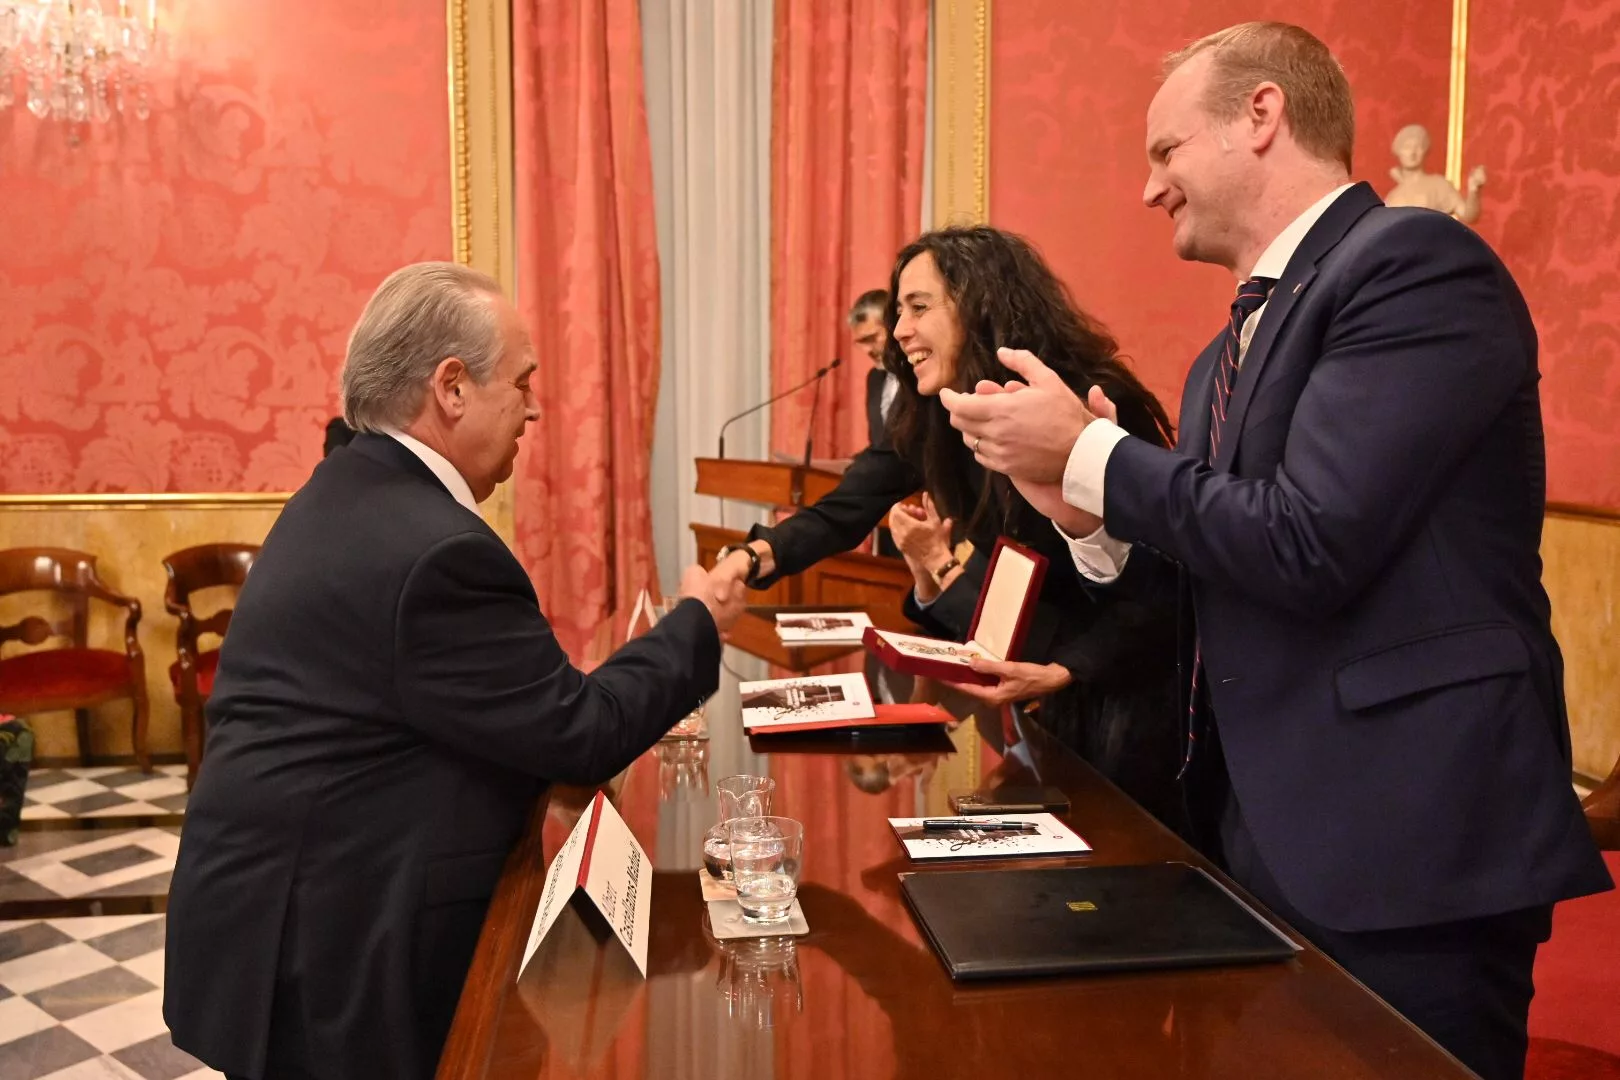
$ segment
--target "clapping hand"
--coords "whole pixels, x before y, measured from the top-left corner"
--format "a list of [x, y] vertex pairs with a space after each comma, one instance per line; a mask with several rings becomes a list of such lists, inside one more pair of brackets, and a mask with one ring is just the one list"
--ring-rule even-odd
[[952, 549], [951, 537], [952, 519], [940, 517], [931, 497], [925, 493], [920, 503], [899, 502], [889, 512], [889, 527], [896, 545], [913, 569], [920, 568], [925, 570], [937, 566], [950, 558]]
[[1117, 412], [1098, 386], [1092, 388], [1085, 403], [1052, 370], [1030, 352], [1003, 348], [997, 351], [1000, 363], [1024, 379], [1003, 385], [981, 380], [970, 395], [942, 389], [940, 399], [951, 415], [951, 422], [981, 465], [1021, 483], [1051, 484], [1060, 482], [1073, 444], [1083, 429], [1099, 416], [1113, 420]]
[[1036, 356], [1024, 350], [1001, 349], [998, 354], [1002, 364], [1029, 381], [1002, 384], [981, 380], [971, 395], [942, 390], [941, 399], [977, 460], [987, 468], [1007, 475], [1027, 502], [1074, 537], [1087, 537], [1102, 525], [1101, 518], [1068, 505], [1063, 499], [1061, 481], [1074, 442], [1086, 425], [1100, 417], [1117, 423], [1117, 408], [1096, 385], [1091, 388], [1085, 403]]

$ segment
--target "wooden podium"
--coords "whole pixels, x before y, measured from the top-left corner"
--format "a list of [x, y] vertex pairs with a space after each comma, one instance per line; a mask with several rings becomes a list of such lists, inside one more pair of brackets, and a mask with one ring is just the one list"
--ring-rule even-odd
[[[902, 559], [851, 552], [832, 556], [799, 574], [781, 580], [756, 595], [760, 605], [838, 609], [855, 608], [867, 610], [876, 625], [901, 631], [911, 626], [901, 613], [901, 606], [914, 581]], [[773, 508], [798, 508], [812, 505], [838, 485], [841, 472], [833, 468], [782, 462], [697, 458], [696, 493]], [[696, 539], [698, 563], [712, 567], [720, 547], [746, 541], [746, 532], [695, 522], [690, 525]]]

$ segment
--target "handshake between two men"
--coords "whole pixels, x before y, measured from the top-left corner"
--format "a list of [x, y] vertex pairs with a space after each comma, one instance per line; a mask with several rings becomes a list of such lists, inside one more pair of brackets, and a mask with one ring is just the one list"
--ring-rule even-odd
[[729, 575], [719, 565], [711, 572], [694, 563], [683, 570], [679, 587], [679, 597], [696, 599], [702, 602], [709, 612], [719, 632], [724, 636], [739, 619], [745, 606], [747, 589], [734, 575]]

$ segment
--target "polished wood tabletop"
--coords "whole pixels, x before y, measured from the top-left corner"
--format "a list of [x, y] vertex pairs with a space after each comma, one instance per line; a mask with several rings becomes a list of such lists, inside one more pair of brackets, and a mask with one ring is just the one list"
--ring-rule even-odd
[[[867, 670], [878, 691], [938, 700], [960, 719], [948, 736], [823, 736], [770, 745], [741, 733], [737, 682], [786, 675], [784, 669], [730, 647], [720, 690], [706, 707], [707, 741], [661, 743], [608, 787], [615, 804], [655, 864], [647, 977], [642, 979], [620, 944], [580, 934], [547, 944], [550, 960], [517, 974], [549, 859], [577, 820], [591, 793], [556, 789], [511, 857], [492, 906], [438, 1074], [440, 1080], [571, 1078], [889, 1078], [997, 1080], [1067, 1077], [1310, 1080], [1473, 1075], [1309, 945], [1291, 961], [1250, 966], [953, 984], [902, 902], [898, 874], [981, 867], [1126, 864], [1173, 860], [1210, 865], [1022, 714], [988, 712], [931, 684], [897, 682], [858, 652], [824, 663], [820, 670]], [[774, 811], [804, 822], [805, 848], [801, 902], [810, 930], [805, 937], [719, 942], [711, 934], [699, 885], [701, 837], [717, 817], [714, 782], [738, 771], [769, 774], [778, 784]], [[910, 863], [887, 823], [888, 817], [949, 813], [948, 792], [999, 783], [1036, 783], [1061, 787], [1073, 804], [1064, 819], [1094, 847], [1092, 855], [1066, 859]]]

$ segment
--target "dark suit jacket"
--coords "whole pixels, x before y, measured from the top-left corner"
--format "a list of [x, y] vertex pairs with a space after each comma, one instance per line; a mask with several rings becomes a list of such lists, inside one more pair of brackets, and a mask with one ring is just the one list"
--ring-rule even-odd
[[1127, 438], [1114, 449], [1105, 476], [1105, 519], [1112, 535], [1150, 545], [1182, 562], [1191, 584], [1205, 675], [1234, 793], [1259, 852], [1291, 903], [1318, 924], [1350, 931], [1421, 925], [1523, 908], [1603, 888], [1609, 883], [1572, 793], [1561, 655], [1552, 635], [1538, 552], [1545, 486], [1535, 335], [1524, 300], [1501, 262], [1470, 229], [1437, 212], [1386, 208], [1364, 183], [1344, 193], [1310, 231], [1275, 287], [1234, 387], [1218, 458], [1205, 465], [1217, 338], [1192, 366], [1183, 398], [1179, 453]]
[[885, 419], [882, 409], [882, 391], [888, 376], [887, 370], [879, 366], [875, 366], [867, 373], [866, 388], [866, 410], [869, 436], [868, 445], [875, 446], [886, 442], [885, 433]]
[[504, 544], [477, 515], [457, 504], [421, 461], [391, 437], [363, 434], [322, 462], [273, 527], [238, 601], [210, 701], [208, 751], [188, 807], [170, 898], [164, 1015], [177, 1045], [219, 1070], [256, 1077], [287, 1067], [314, 1078], [426, 1080], [434, 1069], [503, 860], [547, 781], [595, 784], [622, 769], [717, 686], [720, 641], [704, 605], [691, 600], [586, 677], [570, 664], [540, 611], [528, 577]]
[[[886, 370], [880, 367], [875, 367], [868, 373], [866, 391], [866, 407], [869, 439], [868, 446], [887, 445], [886, 423], [882, 407], [882, 392], [888, 378]], [[903, 557], [893, 540], [891, 532], [884, 526], [877, 529], [875, 553], [882, 556], [893, 558]]]

